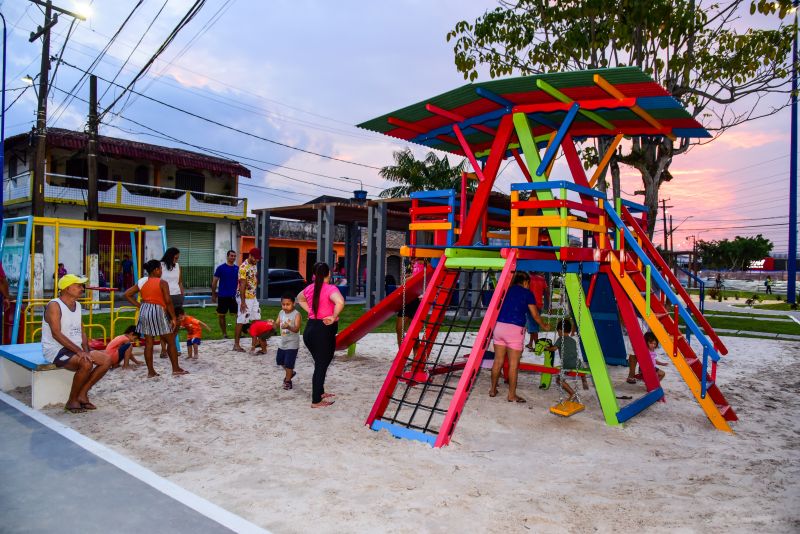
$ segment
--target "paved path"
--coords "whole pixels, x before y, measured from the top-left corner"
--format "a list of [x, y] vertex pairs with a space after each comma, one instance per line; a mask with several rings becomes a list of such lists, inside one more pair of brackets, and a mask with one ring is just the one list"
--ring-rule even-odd
[[[0, 530], [3, 534], [41, 532], [72, 533], [186, 533], [197, 534], [242, 532], [247, 533], [262, 533], [266, 531], [164, 479], [114, 452], [0, 392], [0, 522]], [[75, 417], [91, 417], [90, 413]]]

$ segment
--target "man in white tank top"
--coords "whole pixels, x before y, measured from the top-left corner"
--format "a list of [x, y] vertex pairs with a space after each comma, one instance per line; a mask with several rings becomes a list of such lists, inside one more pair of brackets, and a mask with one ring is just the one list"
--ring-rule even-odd
[[88, 392], [93, 385], [102, 378], [111, 366], [111, 358], [103, 351], [89, 351], [87, 337], [82, 327], [81, 316], [81, 306], [78, 300], [82, 296], [87, 279], [73, 274], [68, 274], [59, 279], [58, 286], [60, 292], [59, 297], [49, 302], [46, 308], [42, 324], [42, 340], [43, 356], [57, 367], [76, 372], [65, 408], [74, 414], [97, 408], [88, 398]]

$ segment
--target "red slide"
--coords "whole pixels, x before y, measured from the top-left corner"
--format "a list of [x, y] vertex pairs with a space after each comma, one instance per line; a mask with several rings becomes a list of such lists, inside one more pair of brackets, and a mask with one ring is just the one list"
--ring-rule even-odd
[[[336, 350], [342, 350], [355, 343], [380, 325], [401, 309], [403, 301], [403, 287], [399, 286], [396, 290], [387, 296], [358, 319], [337, 335], [336, 342]], [[420, 296], [423, 290], [424, 272], [420, 272], [406, 279], [406, 303]], [[429, 281], [434, 270], [428, 266], [427, 279]]]

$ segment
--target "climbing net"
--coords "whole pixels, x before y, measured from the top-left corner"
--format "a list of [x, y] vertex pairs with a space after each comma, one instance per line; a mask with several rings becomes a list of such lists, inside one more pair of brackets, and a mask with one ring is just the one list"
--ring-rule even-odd
[[[382, 420], [426, 433], [438, 434], [469, 355], [473, 347], [485, 310], [481, 300], [483, 293], [492, 289], [492, 272], [485, 269], [447, 269], [440, 285], [434, 286], [432, 294], [429, 315], [422, 318], [422, 334], [415, 347], [407, 357], [401, 372], [397, 377], [398, 383], [390, 398]], [[460, 279], [462, 283], [457, 286], [455, 281]]]

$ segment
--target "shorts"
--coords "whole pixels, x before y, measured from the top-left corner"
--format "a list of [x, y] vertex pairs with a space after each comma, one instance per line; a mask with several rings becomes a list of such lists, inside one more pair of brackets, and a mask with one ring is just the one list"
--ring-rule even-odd
[[117, 365], [121, 365], [124, 361], [124, 357], [126, 352], [132, 345], [132, 343], [122, 343], [124, 344], [120, 345], [117, 351]]
[[246, 305], [246, 309], [243, 314], [240, 310], [241, 301], [239, 296], [236, 298], [237, 320], [236, 319], [237, 324], [246, 324], [252, 321], [261, 319], [260, 306], [258, 300], [254, 298], [245, 300]]
[[182, 307], [183, 307], [184, 303], [184, 295], [180, 294], [175, 294], [177, 295], [170, 295], [170, 298], [172, 302], [173, 306], [173, 308]]
[[238, 314], [238, 308], [236, 299], [233, 295], [229, 297], [218, 297], [217, 302], [216, 312], [220, 315], [231, 314]]
[[61, 368], [65, 367], [76, 353], [73, 352], [66, 348], [61, 348], [54, 359], [53, 363], [56, 367]]
[[493, 341], [495, 345], [501, 345], [513, 350], [522, 351], [525, 337], [525, 327], [508, 323], [501, 322], [497, 322], [494, 328]]
[[405, 303], [405, 311], [402, 307], [397, 313], [397, 317], [406, 317], [410, 319], [414, 317], [415, 314], [421, 303], [420, 299], [416, 298]]
[[[526, 313], [526, 329], [529, 334], [536, 333], [540, 332], [540, 327], [538, 323], [534, 319], [532, 314], [528, 310]], [[542, 310], [537, 308], [540, 314]]]
[[201, 343], [201, 338], [199, 337], [195, 337], [187, 339], [186, 343], [187, 347], [191, 347], [193, 345], [198, 345], [198, 347]]
[[277, 365], [282, 366], [289, 369], [293, 369], [295, 365], [297, 355], [299, 349], [282, 349], [278, 348], [276, 356], [276, 361]]

